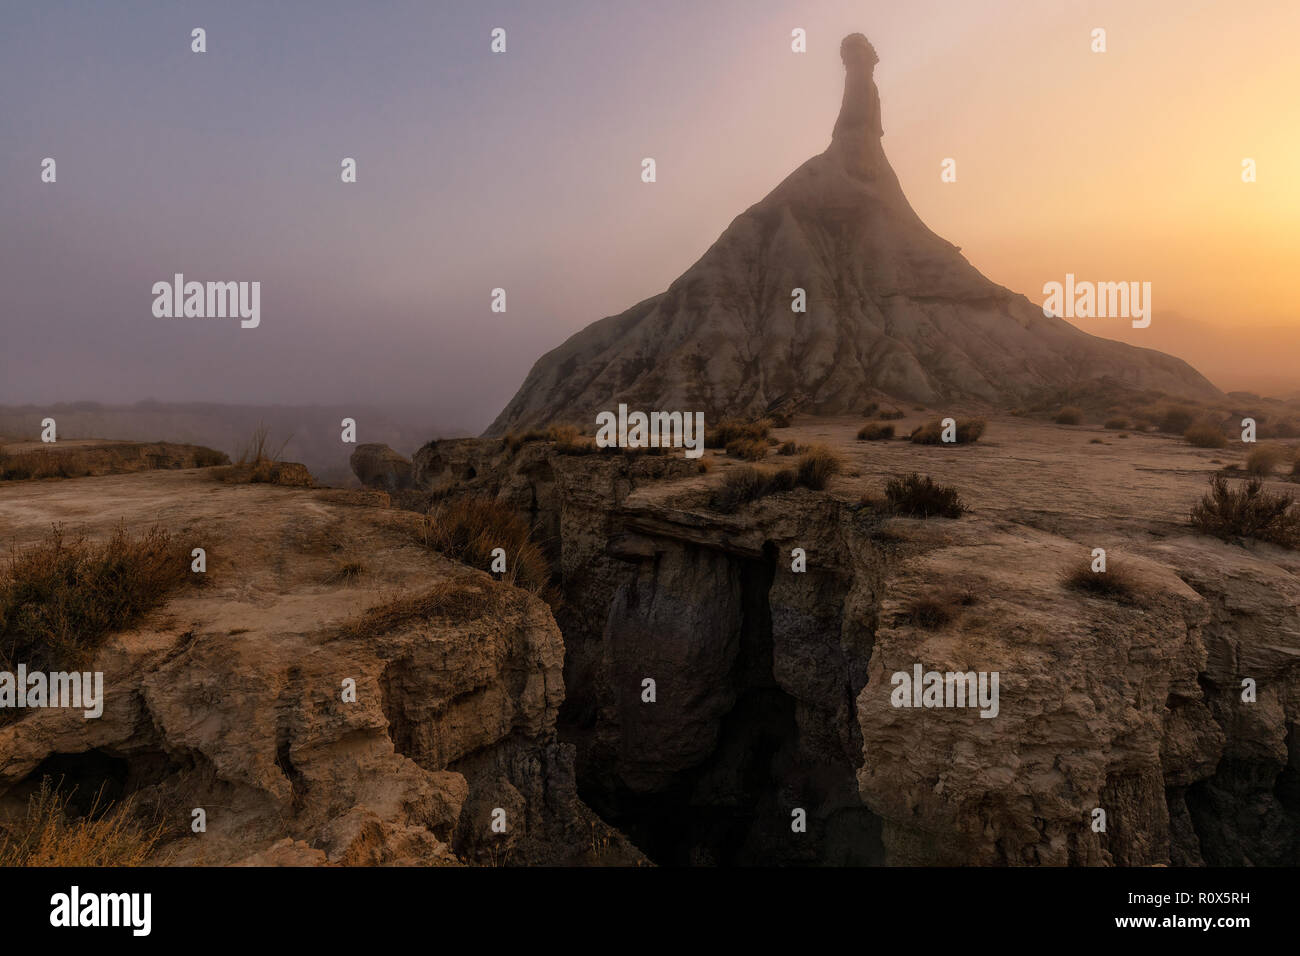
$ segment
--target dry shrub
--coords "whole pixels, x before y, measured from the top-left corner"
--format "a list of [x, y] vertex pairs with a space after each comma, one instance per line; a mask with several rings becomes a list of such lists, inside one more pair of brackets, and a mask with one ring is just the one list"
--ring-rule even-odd
[[890, 479], [885, 486], [886, 500], [890, 509], [898, 513], [914, 517], [925, 518], [937, 516], [957, 519], [968, 510], [954, 487], [936, 484], [930, 477], [913, 473]]
[[782, 456], [793, 456], [807, 450], [806, 446], [801, 446], [792, 440], [788, 440], [779, 446], [778, 450], [778, 454]]
[[173, 541], [168, 532], [158, 527], [133, 537], [120, 525], [102, 545], [89, 544], [83, 536], [68, 537], [57, 524], [43, 542], [22, 552], [11, 552], [8, 569], [0, 578], [0, 661], [9, 672], [21, 661], [31, 670], [74, 670], [86, 662], [108, 634], [123, 629], [161, 603], [190, 577], [188, 549]]
[[1259, 476], [1267, 476], [1290, 459], [1290, 450], [1284, 445], [1270, 443], [1259, 445], [1251, 451], [1247, 458], [1245, 468], [1248, 473]]
[[985, 419], [964, 419], [955, 421], [955, 442], [942, 442], [943, 428], [942, 419], [935, 419], [920, 426], [912, 432], [910, 438], [913, 443], [932, 445], [945, 444], [964, 444], [976, 442], [982, 435], [987, 424]]
[[863, 426], [857, 434], [857, 439], [861, 441], [868, 441], [887, 440], [894, 437], [895, 429], [893, 425], [879, 422], [872, 422]]
[[885, 409], [880, 411], [877, 417], [882, 420], [886, 421], [897, 420], [903, 418], [905, 414], [903, 411], [897, 408]]
[[1159, 430], [1168, 433], [1181, 435], [1193, 424], [1197, 416], [1196, 409], [1184, 406], [1171, 406], [1164, 409], [1159, 420]]
[[1243, 481], [1234, 490], [1222, 474], [1216, 474], [1209, 479], [1210, 490], [1190, 512], [1190, 522], [1198, 531], [1227, 540], [1235, 538], [1252, 538], [1295, 549], [1300, 546], [1300, 509], [1293, 508], [1294, 498], [1292, 494], [1274, 494], [1264, 490], [1262, 479], [1254, 478]]
[[1103, 427], [1108, 430], [1116, 430], [1121, 431], [1129, 427], [1128, 419], [1121, 417], [1114, 417], [1106, 420]]
[[710, 498], [710, 509], [723, 513], [733, 513], [742, 505], [775, 492], [792, 490], [797, 485], [797, 474], [794, 468], [785, 468], [778, 471], [765, 471], [749, 465], [730, 469]]
[[466, 495], [438, 502], [421, 521], [420, 536], [423, 544], [479, 570], [490, 571], [493, 549], [502, 548], [506, 555], [506, 571], [501, 580], [537, 593], [547, 589], [551, 576], [550, 565], [542, 548], [532, 539], [530, 526], [511, 508], [498, 500], [482, 496]]
[[740, 438], [729, 441], [726, 446], [726, 451], [729, 456], [740, 458], [749, 461], [757, 461], [763, 459], [766, 455], [769, 447], [765, 440]]
[[1203, 448], [1219, 448], [1226, 447], [1228, 442], [1226, 437], [1218, 426], [1208, 422], [1199, 422], [1187, 428], [1183, 435], [1184, 439], [1193, 446]]
[[1060, 409], [1054, 417], [1055, 424], [1075, 426], [1082, 424], [1083, 420], [1083, 411], [1076, 406], [1067, 406]]
[[767, 493], [767, 480], [764, 472], [754, 466], [744, 466], [731, 469], [725, 474], [721, 483], [714, 491], [710, 500], [710, 506], [713, 510], [725, 513], [732, 513], [742, 504], [755, 500]]
[[765, 442], [769, 436], [770, 423], [766, 418], [749, 423], [733, 420], [725, 420], [714, 427], [706, 430], [705, 447], [713, 449], [724, 449], [731, 443], [738, 440], [748, 440]]
[[813, 490], [823, 490], [831, 477], [842, 470], [842, 461], [825, 445], [813, 445], [799, 457], [796, 473], [798, 484]]
[[1062, 580], [1065, 586], [1097, 596], [1125, 603], [1136, 603], [1140, 592], [1136, 579], [1128, 565], [1114, 560], [1108, 560], [1106, 570], [1098, 572], [1092, 571], [1092, 559], [1086, 559], [1065, 575]]
[[927, 630], [937, 630], [951, 623], [960, 614], [960, 608], [974, 605], [978, 600], [975, 594], [968, 590], [950, 589], [937, 594], [918, 598], [909, 603], [904, 613], [904, 621]]
[[722, 513], [732, 513], [742, 505], [773, 493], [793, 490], [796, 486], [803, 486], [813, 490], [823, 490], [832, 475], [840, 471], [842, 462], [825, 446], [813, 446], [802, 455], [795, 466], [773, 471], [764, 470], [748, 465], [729, 469], [710, 497], [709, 508]]
[[771, 428], [788, 428], [791, 424], [791, 420], [788, 414], [781, 412], [771, 412], [766, 416]]
[[164, 832], [164, 823], [148, 823], [138, 819], [131, 800], [101, 806], [98, 794], [88, 814], [81, 818], [69, 812], [68, 803], [72, 793], [62, 795], [46, 776], [30, 798], [24, 817], [4, 826], [3, 839], [0, 843], [0, 867], [56, 866], [63, 867], [126, 867], [143, 865], [153, 852]]

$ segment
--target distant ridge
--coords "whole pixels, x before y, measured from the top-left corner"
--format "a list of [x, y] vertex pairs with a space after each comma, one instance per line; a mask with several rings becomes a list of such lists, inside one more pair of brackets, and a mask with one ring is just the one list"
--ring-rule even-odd
[[[846, 73], [843, 101], [828, 150], [806, 162], [762, 200], [737, 217], [709, 250], [665, 291], [615, 316], [595, 322], [537, 361], [519, 391], [484, 434], [560, 421], [592, 422], [596, 413], [622, 402], [637, 408], [703, 410], [709, 418], [757, 415], [776, 407], [816, 414], [856, 414], [880, 396], [933, 405], [955, 400], [972, 400], [1002, 406], [1096, 379], [1196, 400], [1221, 399], [1223, 394], [1186, 362], [1163, 353], [1094, 337], [981, 275], [952, 245], [929, 230], [912, 209], [883, 151], [879, 97], [871, 75], [877, 56], [863, 34], [852, 34], [840, 45]], [[792, 289], [806, 289], [807, 312], [792, 312]]]

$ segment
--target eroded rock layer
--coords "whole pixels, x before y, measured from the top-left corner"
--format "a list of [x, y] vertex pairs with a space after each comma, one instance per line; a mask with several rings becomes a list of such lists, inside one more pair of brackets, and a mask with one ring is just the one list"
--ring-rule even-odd
[[[846, 74], [843, 104], [829, 149], [804, 163], [766, 197], [736, 218], [706, 253], [664, 292], [582, 330], [537, 361], [520, 389], [485, 434], [557, 422], [591, 425], [597, 413], [626, 402], [631, 408], [703, 410], [710, 421], [729, 416], [754, 416], [776, 407], [816, 414], [856, 414], [881, 395], [925, 403], [973, 399], [1005, 407], [1058, 388], [1094, 381], [1206, 399], [1221, 397], [1217, 389], [1179, 358], [1089, 335], [980, 274], [954, 246], [929, 230], [912, 209], [880, 145], [880, 108], [865, 39], [856, 34], [844, 42]], [[806, 293], [806, 314], [792, 311], [796, 288]]]

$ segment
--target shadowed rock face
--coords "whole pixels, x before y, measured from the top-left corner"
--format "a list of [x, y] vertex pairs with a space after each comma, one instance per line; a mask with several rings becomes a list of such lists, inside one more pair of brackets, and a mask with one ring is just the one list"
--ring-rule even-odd
[[[1040, 391], [1100, 379], [1190, 398], [1219, 398], [1219, 391], [1185, 362], [1162, 353], [1092, 337], [980, 274], [953, 245], [931, 232], [913, 211], [882, 149], [879, 97], [872, 76], [876, 53], [859, 33], [841, 45], [846, 71], [844, 98], [829, 149], [803, 164], [763, 200], [739, 216], [698, 262], [661, 294], [591, 325], [539, 359], [516, 395], [486, 433], [558, 421], [591, 422], [597, 412], [626, 401], [632, 407], [701, 409], [710, 417], [759, 414], [778, 405], [816, 414], [855, 414], [880, 394], [928, 404], [957, 399], [1016, 404]], [[806, 289], [807, 313], [792, 312], [792, 289]]]

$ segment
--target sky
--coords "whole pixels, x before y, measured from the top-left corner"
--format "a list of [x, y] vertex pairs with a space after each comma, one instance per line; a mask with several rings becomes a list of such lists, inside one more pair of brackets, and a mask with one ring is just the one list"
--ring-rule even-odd
[[[0, 403], [177, 401], [403, 404], [433, 408], [437, 419], [477, 432], [498, 414], [538, 357], [584, 326], [666, 289], [740, 213], [828, 144], [842, 93], [841, 37], [864, 31], [877, 48], [885, 150], [919, 216], [993, 280], [1041, 302], [1043, 284], [1072, 272], [1081, 279], [1151, 282], [1161, 349], [1218, 341], [1260, 356], [1208, 375], [1226, 389], [1300, 378], [1300, 143], [1300, 3], [965, 0], [866, 3], [847, 0], [551, 0], [547, 2], [77, 2], [0, 0]], [[151, 286], [180, 272], [197, 281], [261, 281], [261, 326], [243, 330], [237, 321], [155, 319]], [[342, 158], [357, 159], [357, 183], [340, 182]], [[207, 53], [191, 53], [192, 28], [206, 29]], [[657, 182], [641, 182], [641, 159], [656, 158]], [[57, 160], [57, 182], [40, 182], [43, 158]], [[807, 31], [807, 53], [791, 52], [792, 29]], [[494, 27], [506, 29], [506, 53], [489, 50]], [[495, 287], [507, 289], [507, 312], [490, 311]], [[941, 161], [956, 159], [957, 182], [941, 182]], [[1241, 182], [1241, 161], [1255, 159], [1257, 182]], [[1090, 50], [1096, 27], [1106, 29], [1106, 53]]]

